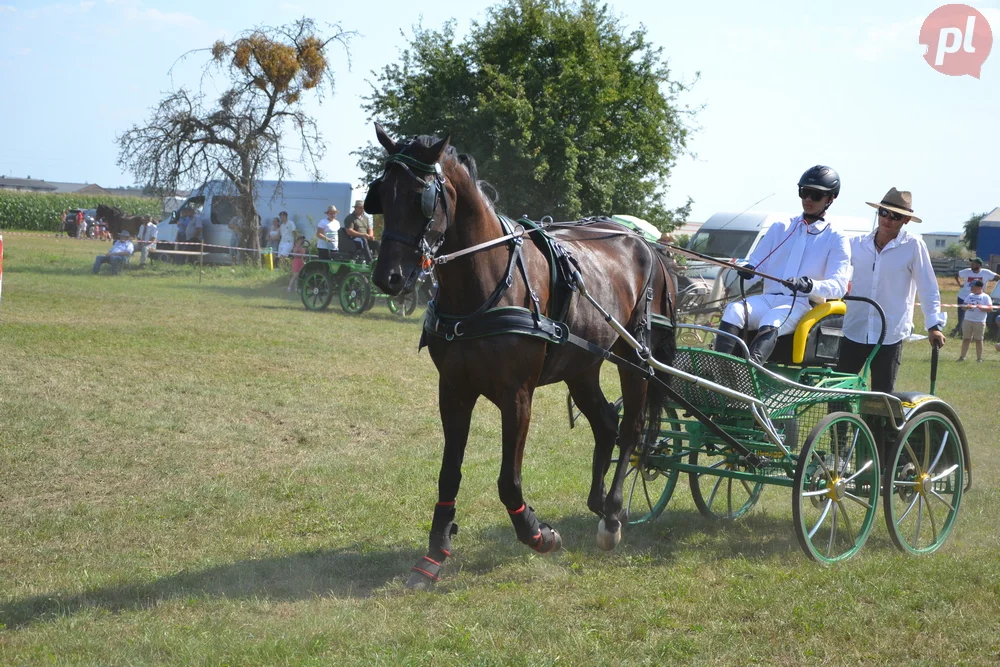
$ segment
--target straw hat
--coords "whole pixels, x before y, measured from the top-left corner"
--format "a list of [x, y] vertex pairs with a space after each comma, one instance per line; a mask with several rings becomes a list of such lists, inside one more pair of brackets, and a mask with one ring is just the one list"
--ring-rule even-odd
[[882, 208], [904, 215], [911, 217], [911, 221], [919, 223], [923, 221], [914, 214], [912, 206], [912, 194], [908, 191], [898, 191], [894, 186], [885, 195], [880, 203], [866, 202], [869, 206], [877, 209]]
[[333, 205], [329, 205], [326, 211], [326, 213], [331, 213], [331, 212], [335, 214], [339, 212], [337, 208]]

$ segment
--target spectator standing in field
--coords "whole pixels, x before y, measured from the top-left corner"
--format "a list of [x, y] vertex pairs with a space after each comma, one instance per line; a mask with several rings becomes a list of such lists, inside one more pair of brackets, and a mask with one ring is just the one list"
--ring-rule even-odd
[[[192, 208], [188, 207], [183, 207], [178, 211], [175, 241], [175, 250], [182, 251], [188, 251], [188, 246], [184, 245], [187, 240], [187, 229], [190, 223], [193, 212]], [[184, 264], [186, 260], [184, 255], [175, 255], [174, 260], [174, 264]]]
[[291, 292], [295, 290], [300, 272], [304, 266], [308, 250], [304, 236], [300, 235], [296, 239], [291, 250], [291, 263], [292, 275], [287, 289]]
[[243, 222], [240, 215], [236, 213], [229, 221], [227, 225], [231, 232], [230, 247], [231, 260], [233, 264], [237, 264], [239, 257], [239, 248], [242, 241], [243, 231]]
[[119, 240], [115, 242], [109, 252], [102, 255], [97, 255], [93, 268], [93, 273], [98, 274], [103, 263], [110, 263], [113, 275], [118, 273], [123, 265], [130, 258], [134, 251], [134, 247], [130, 239], [130, 234], [127, 230], [123, 230], [119, 236]]
[[276, 217], [271, 220], [270, 225], [267, 230], [266, 237], [266, 246], [270, 249], [274, 263], [277, 263], [277, 254], [280, 243], [280, 238], [281, 234], [280, 229], [280, 219]]
[[[940, 292], [926, 245], [919, 234], [910, 233], [903, 227], [909, 222], [922, 222], [912, 211], [912, 193], [891, 188], [878, 204], [865, 202], [878, 210], [878, 226], [871, 234], [850, 239], [853, 274], [851, 295], [871, 298], [882, 307], [886, 318], [886, 336], [871, 364], [871, 390], [890, 393], [894, 390], [897, 372], [901, 362], [903, 343], [911, 334], [916, 293], [919, 297], [930, 344], [940, 348], [945, 344], [945, 336], [941, 330], [947, 321], [940, 309]], [[881, 321], [876, 310], [865, 302], [849, 301], [847, 307], [837, 371], [858, 374], [878, 341], [881, 331]]]
[[75, 223], [72, 224], [72, 231], [70, 228], [70, 222], [68, 219], [68, 209], [65, 209], [60, 216], [59, 221], [60, 226], [56, 236], [64, 236], [62, 235], [73, 236], [75, 233]]
[[86, 220], [80, 212], [77, 217], [77, 239], [83, 239], [87, 238], [87, 233], [88, 225]]
[[999, 275], [989, 270], [982, 268], [983, 260], [977, 256], [970, 260], [970, 268], [964, 269], [955, 274], [955, 278], [960, 287], [957, 300], [959, 306], [957, 324], [951, 335], [962, 334], [964, 339], [963, 321], [967, 310], [961, 307], [971, 292], [971, 283], [976, 280], [980, 280], [984, 287], [992, 280], [996, 279]]
[[140, 253], [140, 262], [139, 267], [144, 269], [150, 252], [155, 251], [155, 247], [158, 233], [158, 227], [155, 221], [151, 219], [147, 219], [145, 223], [140, 226], [137, 237]]
[[[204, 242], [203, 227], [204, 223], [202, 217], [198, 211], [192, 210], [186, 229], [186, 235], [188, 243], [200, 244]], [[193, 251], [200, 251], [200, 246], [192, 246], [188, 248]]]
[[357, 250], [365, 259], [369, 263], [373, 262], [372, 249], [377, 249], [375, 246], [373, 225], [363, 210], [364, 203], [362, 199], [354, 202], [354, 210], [346, 216], [343, 224], [346, 233], [357, 246]]
[[971, 292], [965, 299], [962, 309], [968, 311], [963, 321], [963, 338], [960, 355], [957, 361], [964, 361], [971, 342], [976, 341], [977, 362], [983, 363], [983, 342], [986, 318], [988, 313], [992, 308], [992, 299], [982, 291], [984, 283], [980, 280], [974, 280], [971, 285]]
[[289, 220], [287, 212], [283, 211], [279, 213], [279, 234], [280, 232], [278, 251], [278, 259], [290, 257], [295, 241], [297, 229], [295, 223]]
[[332, 258], [332, 253], [337, 252], [338, 248], [338, 232], [341, 227], [341, 223], [335, 218], [339, 210], [331, 204], [326, 211], [325, 217], [319, 224], [317, 228], [317, 249], [319, 258], [328, 260]]

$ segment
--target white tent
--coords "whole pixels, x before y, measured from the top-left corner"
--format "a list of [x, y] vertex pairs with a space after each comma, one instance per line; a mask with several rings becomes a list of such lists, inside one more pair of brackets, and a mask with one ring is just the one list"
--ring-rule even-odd
[[610, 218], [617, 222], [633, 229], [639, 232], [651, 242], [657, 242], [662, 234], [652, 223], [634, 216], [628, 215], [614, 215]]

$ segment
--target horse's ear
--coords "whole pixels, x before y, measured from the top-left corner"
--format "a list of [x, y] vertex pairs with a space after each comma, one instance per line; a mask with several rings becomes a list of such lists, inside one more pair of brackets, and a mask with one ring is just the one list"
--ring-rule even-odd
[[375, 127], [376, 134], [379, 142], [390, 155], [397, 153], [399, 149], [397, 143], [392, 140], [380, 124], [376, 122]]
[[430, 149], [430, 157], [426, 162], [433, 163], [439, 161], [441, 156], [450, 144], [450, 134], [445, 137], [445, 138], [433, 145]]

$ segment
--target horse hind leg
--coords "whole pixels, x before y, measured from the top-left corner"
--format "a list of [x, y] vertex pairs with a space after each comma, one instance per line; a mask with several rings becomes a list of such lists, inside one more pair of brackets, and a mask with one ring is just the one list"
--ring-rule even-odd
[[519, 390], [508, 404], [501, 405], [503, 438], [503, 454], [500, 474], [498, 480], [498, 490], [501, 501], [507, 509], [519, 541], [540, 553], [548, 553], [558, 551], [562, 545], [562, 539], [558, 531], [546, 524], [539, 521], [532, 508], [525, 503], [522, 492], [521, 477], [521, 464], [530, 418], [532, 395], [532, 389]]
[[603, 518], [605, 495], [604, 479], [609, 468], [618, 431], [618, 410], [615, 404], [608, 402], [600, 386], [600, 365], [595, 365], [576, 378], [566, 381], [571, 396], [577, 407], [586, 418], [591, 427], [595, 441], [592, 465], [592, 482], [587, 504], [591, 511]]
[[455, 521], [456, 511], [456, 502], [461, 480], [461, 470], [470, 427], [472, 412], [478, 397], [456, 390], [442, 380], [439, 383], [439, 403], [445, 443], [438, 483], [438, 501], [435, 507], [429, 538], [428, 553], [414, 565], [406, 583], [408, 589], [427, 590], [433, 587], [440, 578], [439, 574], [445, 559], [451, 556], [451, 538], [458, 533], [458, 525]]
[[[658, 427], [658, 419], [665, 395], [655, 380], [648, 380], [620, 367], [619, 374], [622, 389], [623, 415], [618, 437], [620, 449], [618, 461], [610, 491], [606, 496], [603, 517], [599, 523], [597, 541], [599, 548], [610, 551], [620, 542], [622, 531], [623, 484], [631, 461], [632, 454], [639, 442], [645, 427]], [[665, 363], [672, 363], [676, 347], [672, 329], [659, 334], [653, 345], [654, 356]]]

